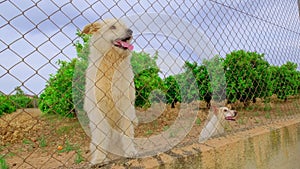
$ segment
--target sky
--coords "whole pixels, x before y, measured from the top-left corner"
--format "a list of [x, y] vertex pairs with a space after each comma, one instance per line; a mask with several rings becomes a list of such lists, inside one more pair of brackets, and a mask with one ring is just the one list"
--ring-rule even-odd
[[195, 61], [199, 63], [204, 59], [217, 54], [223, 57], [231, 51], [242, 49], [264, 53], [266, 58], [271, 64], [280, 65], [290, 61], [300, 64], [300, 23], [297, 2], [296, 0], [254, 0], [250, 1], [240, 0], [147, 0], [117, 1], [79, 0], [30, 0], [24, 1], [12, 0], [0, 1], [0, 92], [7, 94], [13, 93], [15, 87], [20, 86], [27, 94], [38, 95], [42, 92], [51, 73], [55, 73], [59, 67], [56, 62], [60, 60], [69, 60], [77, 56], [73, 45], [78, 39], [75, 34], [77, 29], [82, 29], [86, 24], [106, 18], [122, 18], [126, 21], [128, 26], [134, 30], [134, 45], [136, 51], [143, 51], [151, 53], [159, 52], [157, 63], [162, 70], [161, 77], [181, 72], [184, 61]]

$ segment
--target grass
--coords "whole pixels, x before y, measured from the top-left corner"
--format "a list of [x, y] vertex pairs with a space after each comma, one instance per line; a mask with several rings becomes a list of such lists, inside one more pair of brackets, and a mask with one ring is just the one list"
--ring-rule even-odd
[[65, 144], [63, 148], [63, 149], [58, 151], [59, 153], [68, 152], [74, 151], [79, 149], [77, 145], [72, 144], [67, 140], [66, 142], [65, 140]]
[[247, 111], [251, 111], [254, 110], [254, 106], [249, 106], [245, 108]]
[[245, 124], [245, 122], [244, 118], [239, 118], [237, 121], [237, 123], [241, 125]]
[[170, 132], [169, 135], [170, 138], [174, 138], [176, 134], [174, 132]]
[[170, 128], [167, 124], [166, 126], [163, 126], [163, 131], [165, 131], [169, 129]]
[[46, 139], [45, 139], [44, 135], [40, 138], [39, 139], [39, 146], [42, 147], [46, 147], [47, 145]]
[[153, 130], [149, 129], [145, 132], [145, 135], [149, 135], [153, 134]]
[[158, 127], [158, 121], [156, 120], [154, 120], [153, 124], [155, 129], [156, 128]]
[[77, 149], [76, 151], [75, 162], [77, 164], [82, 163], [80, 162], [84, 161], [84, 158], [83, 158], [81, 149]]
[[271, 116], [270, 112], [266, 112], [265, 114], [265, 118], [268, 119], [272, 118], [271, 117]]
[[30, 145], [34, 144], [33, 143], [31, 140], [25, 139], [21, 142], [23, 142], [23, 144]]
[[267, 111], [271, 111], [272, 109], [271, 105], [269, 104], [265, 104], [264, 109], [262, 110]]
[[71, 130], [73, 127], [74, 126], [62, 126], [56, 130], [56, 133], [60, 135], [68, 134]]
[[1, 155], [0, 158], [0, 168], [3, 169], [8, 169], [9, 167], [4, 157]]
[[3, 151], [6, 147], [7, 146], [0, 146], [0, 151]]
[[195, 123], [197, 124], [195, 125], [199, 125], [197, 126], [201, 125], [201, 119], [199, 118], [197, 118]]
[[11, 157], [16, 156], [16, 154], [12, 152], [8, 152], [10, 153], [6, 154], [6, 157]]
[[281, 116], [279, 117], [283, 116], [283, 112], [279, 109], [277, 109], [276, 112], [277, 116]]
[[82, 154], [82, 152], [80, 148], [75, 144], [71, 144], [68, 140], [66, 140], [64, 146], [62, 150], [58, 150], [59, 153], [61, 153], [75, 151], [76, 153], [74, 162], [76, 163], [74, 164], [78, 164], [85, 160]]

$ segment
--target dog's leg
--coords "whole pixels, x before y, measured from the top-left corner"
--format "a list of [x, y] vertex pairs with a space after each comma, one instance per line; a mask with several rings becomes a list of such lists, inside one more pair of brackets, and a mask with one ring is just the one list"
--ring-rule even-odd
[[134, 140], [134, 125], [132, 124], [133, 122], [126, 120], [128, 119], [123, 119], [121, 122], [120, 126], [122, 126], [125, 131], [123, 131], [124, 135], [123, 136], [122, 135], [120, 141], [121, 139], [122, 148], [124, 152], [124, 155], [131, 158], [136, 156], [137, 155], [137, 151], [135, 147]]
[[[111, 132], [105, 128], [105, 125], [103, 124], [97, 124], [97, 125], [91, 121], [90, 123], [91, 135], [91, 139], [90, 148], [92, 157], [91, 162], [92, 165], [97, 164], [104, 163], [110, 160], [108, 158], [107, 156], [108, 154], [106, 150], [109, 146], [110, 139], [111, 135]], [[103, 129], [106, 129], [104, 132]]]
[[222, 114], [219, 110], [218, 108], [211, 108], [214, 110], [210, 110], [208, 116], [207, 121], [204, 126], [200, 134], [199, 138], [199, 142], [201, 143], [214, 136], [215, 136], [224, 132], [224, 128], [222, 124], [223, 119]]

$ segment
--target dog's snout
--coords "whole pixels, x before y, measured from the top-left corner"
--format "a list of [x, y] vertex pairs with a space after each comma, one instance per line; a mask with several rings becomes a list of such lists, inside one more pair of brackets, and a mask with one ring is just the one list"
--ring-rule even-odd
[[133, 33], [134, 32], [130, 29], [127, 29], [127, 34], [131, 36]]
[[237, 116], [238, 112], [236, 111], [234, 111], [234, 117]]

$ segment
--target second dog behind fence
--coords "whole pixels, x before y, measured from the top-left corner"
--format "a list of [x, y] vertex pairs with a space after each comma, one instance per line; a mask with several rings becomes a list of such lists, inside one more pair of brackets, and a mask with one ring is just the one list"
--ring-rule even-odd
[[204, 125], [199, 137], [199, 142], [201, 143], [214, 136], [219, 135], [224, 133], [224, 129], [228, 121], [235, 121], [235, 119], [237, 115], [237, 111], [233, 110], [230, 110], [230, 109], [226, 107], [222, 107], [218, 108], [216, 107], [212, 107], [208, 115], [207, 121]]

